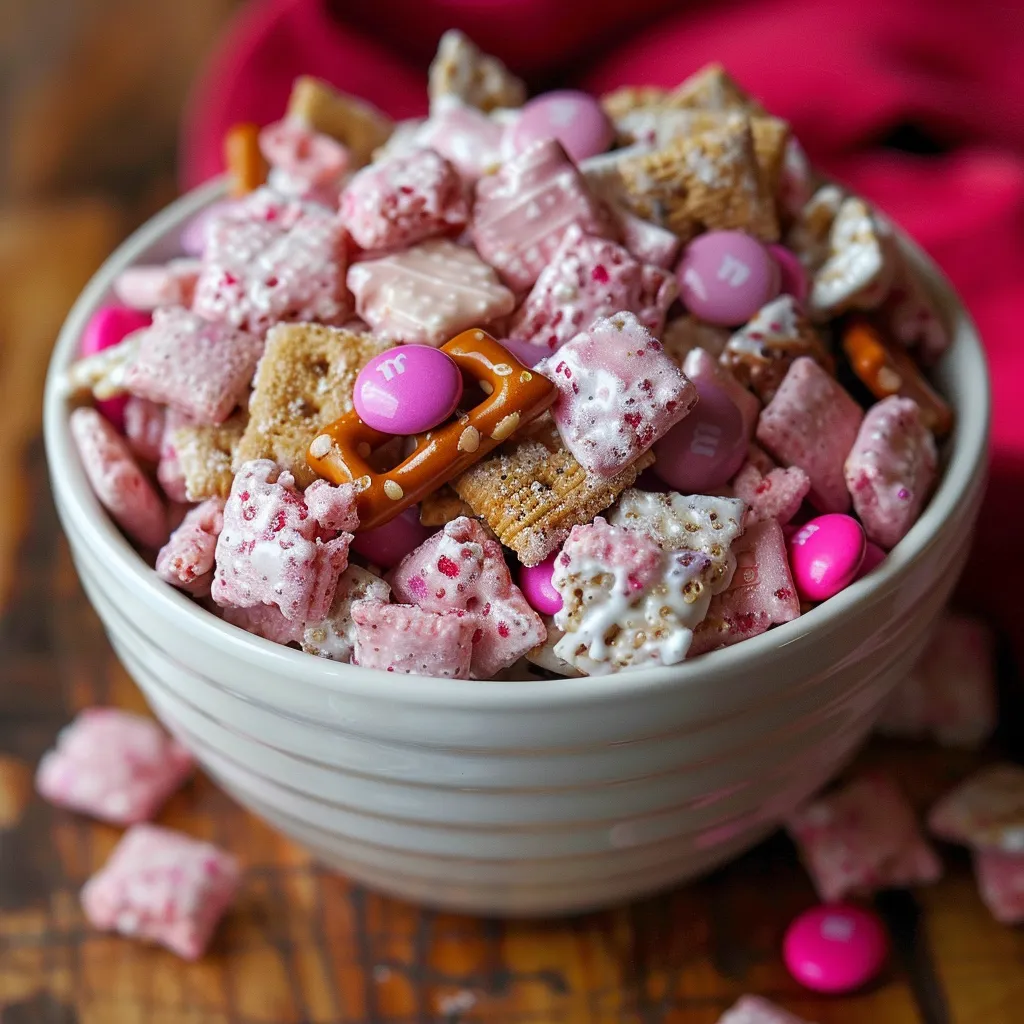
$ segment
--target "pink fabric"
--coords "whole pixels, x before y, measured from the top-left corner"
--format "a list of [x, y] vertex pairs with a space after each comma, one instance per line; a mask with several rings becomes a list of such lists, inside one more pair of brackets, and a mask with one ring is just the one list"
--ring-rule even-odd
[[[185, 133], [183, 181], [191, 186], [220, 170], [220, 139], [227, 124], [247, 118], [266, 123], [279, 117], [295, 74], [317, 74], [403, 118], [426, 111], [425, 68], [441, 30], [457, 26], [537, 86], [555, 81], [603, 91], [628, 82], [673, 85], [708, 60], [720, 60], [773, 111], [788, 119], [815, 163], [875, 202], [920, 241], [952, 278], [982, 331], [994, 370], [993, 460], [984, 531], [961, 592], [969, 603], [988, 612], [1010, 631], [1024, 613], [1024, 592], [992, 594], [988, 565], [1024, 566], [1017, 511], [1024, 503], [1024, 414], [1013, 396], [1024, 373], [1024, 347], [1019, 343], [1020, 285], [1024, 272], [1024, 43], [1014, 4], [974, 4], [968, 13], [956, 0], [897, 0], [884, 4], [851, 4], [841, 0], [739, 0], [730, 4], [691, 3], [683, 10], [671, 0], [591, 0], [584, 18], [571, 0], [383, 0], [361, 5], [325, 0], [265, 0], [245, 9], [196, 91]], [[939, 156], [917, 156], [887, 148], [880, 142], [900, 124], [913, 124], [949, 147]]]

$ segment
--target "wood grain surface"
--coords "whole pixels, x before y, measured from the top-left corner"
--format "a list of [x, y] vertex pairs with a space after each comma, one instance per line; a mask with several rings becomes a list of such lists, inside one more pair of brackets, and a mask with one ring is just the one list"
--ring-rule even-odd
[[[33, 768], [59, 728], [80, 708], [101, 702], [144, 711], [142, 698], [113, 655], [76, 579], [50, 500], [39, 430], [40, 392], [51, 341], [71, 301], [115, 242], [171, 194], [175, 119], [198, 58], [233, 5], [229, 0], [66, 0], [49, 4], [6, 0], [0, 20], [7, 144], [0, 208], [0, 429], [7, 465], [0, 517], [0, 1024], [471, 1024], [711, 1024], [742, 992], [760, 992], [819, 1024], [1019, 1024], [1024, 1018], [1024, 932], [994, 924], [976, 895], [968, 861], [958, 850], [943, 850], [948, 873], [940, 885], [885, 903], [897, 950], [889, 970], [872, 989], [852, 997], [827, 999], [801, 991], [781, 967], [780, 942], [785, 925], [815, 898], [787, 840], [779, 835], [710, 878], [631, 906], [558, 922], [501, 923], [428, 912], [376, 895], [325, 871], [199, 777], [171, 800], [159, 822], [220, 843], [240, 858], [246, 869], [241, 894], [204, 961], [188, 966], [161, 950], [88, 930], [76, 894], [118, 840], [118, 831], [47, 806], [31, 794]], [[858, 763], [892, 768], [920, 807], [998, 750], [1021, 752], [1019, 690], [1007, 670], [1004, 674], [1004, 728], [994, 749], [973, 756], [922, 746], [873, 743]]]

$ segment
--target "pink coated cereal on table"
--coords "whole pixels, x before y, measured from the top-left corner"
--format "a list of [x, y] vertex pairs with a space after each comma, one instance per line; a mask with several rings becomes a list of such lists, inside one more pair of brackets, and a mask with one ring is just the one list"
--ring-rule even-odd
[[113, 283], [113, 289], [119, 300], [127, 306], [143, 311], [149, 311], [166, 306], [176, 306], [191, 307], [201, 268], [201, 261], [193, 258], [173, 259], [164, 265], [136, 265], [127, 268], [120, 273]]
[[257, 336], [203, 318], [178, 306], [155, 311], [152, 325], [141, 333], [138, 352], [125, 374], [125, 387], [135, 395], [171, 405], [198, 423], [218, 424], [226, 419], [245, 397], [263, 349], [263, 340]]
[[387, 604], [390, 598], [390, 587], [384, 580], [365, 569], [355, 565], [349, 565], [339, 579], [334, 599], [328, 617], [318, 622], [305, 623], [301, 639], [303, 650], [318, 657], [341, 662], [350, 662], [354, 648], [356, 627], [352, 614], [353, 605], [357, 602], [366, 600]]
[[158, 554], [154, 570], [161, 579], [193, 595], [204, 596], [210, 593], [217, 541], [223, 526], [224, 500], [214, 497], [190, 509]]
[[743, 534], [734, 541], [731, 548], [736, 560], [736, 567], [728, 588], [713, 597], [706, 616], [696, 629], [689, 653], [691, 657], [717, 647], [728, 646], [766, 631], [772, 626], [792, 620], [800, 614], [800, 603], [790, 569], [782, 529], [776, 521], [770, 519], [748, 525]]
[[1011, 853], [992, 850], [980, 850], [973, 854], [974, 870], [979, 892], [983, 901], [995, 920], [1005, 924], [1019, 924], [1024, 922], [1024, 852]]
[[473, 183], [483, 176], [495, 172], [502, 163], [501, 145], [504, 129], [501, 124], [476, 108], [452, 101], [433, 113], [416, 131], [415, 138], [417, 144], [430, 148], [450, 162], [465, 183]]
[[116, 708], [95, 707], [83, 710], [58, 736], [55, 749], [48, 751], [39, 764], [36, 781], [39, 793], [50, 802], [117, 825], [125, 825], [150, 819], [191, 773], [194, 762], [186, 749], [162, 731], [154, 721]]
[[810, 1024], [812, 1023], [793, 1014], [764, 998], [754, 995], [743, 995], [739, 1001], [718, 1020], [717, 1024]]
[[867, 895], [882, 889], [907, 887], [936, 881], [942, 873], [941, 863], [920, 832], [912, 809], [905, 796], [888, 777], [867, 774], [826, 795], [817, 797], [794, 813], [786, 824], [820, 897], [826, 901], [836, 901], [853, 894]]
[[159, 548], [168, 536], [166, 509], [153, 487], [135, 462], [124, 440], [107, 420], [95, 409], [83, 407], [74, 410], [69, 417], [69, 427], [86, 475], [98, 500], [129, 537], [144, 547]]
[[348, 150], [341, 143], [327, 135], [315, 131], [295, 119], [285, 119], [263, 127], [259, 134], [259, 148], [270, 167], [303, 189], [313, 189], [337, 183], [348, 169], [350, 161]]
[[563, 443], [582, 466], [600, 476], [610, 477], [629, 465], [686, 415], [697, 401], [697, 389], [666, 355], [662, 346], [632, 313], [627, 312], [596, 320], [545, 361], [541, 369], [559, 388], [559, 396], [551, 411]]
[[525, 151], [504, 163], [497, 173], [481, 179], [477, 186], [470, 231], [475, 248], [515, 291], [523, 291], [533, 285], [551, 259], [568, 227], [574, 223], [586, 234], [608, 237], [613, 230], [610, 218], [588, 189], [584, 180], [556, 140], [548, 139], [536, 143]]
[[904, 537], [919, 516], [936, 480], [938, 457], [933, 436], [922, 421], [920, 408], [914, 400], [893, 395], [872, 406], [865, 415], [855, 442], [845, 462], [844, 473], [855, 511], [863, 523], [868, 538], [889, 550]]
[[799, 466], [811, 480], [809, 499], [821, 512], [845, 512], [851, 505], [844, 475], [844, 464], [856, 440], [864, 414], [852, 397], [811, 358], [804, 356], [794, 361], [771, 401], [761, 413], [756, 430], [757, 441], [785, 466]]
[[1024, 853], [1024, 768], [1012, 762], [995, 762], [976, 772], [938, 800], [928, 814], [928, 827], [933, 834], [945, 840], [970, 846], [976, 849], [990, 849], [1017, 854]]
[[330, 324], [343, 322], [351, 314], [351, 303], [345, 284], [347, 259], [344, 227], [334, 211], [260, 189], [212, 219], [207, 228], [207, 242], [193, 306], [194, 311], [210, 320], [222, 322], [261, 334], [279, 321], [318, 321]]
[[461, 181], [454, 167], [439, 154], [429, 149], [421, 149], [408, 155], [395, 157], [363, 168], [351, 179], [341, 196], [340, 213], [343, 223], [356, 243], [364, 249], [381, 250], [405, 248], [436, 235], [448, 234], [466, 224], [469, 212]]
[[897, 687], [886, 707], [877, 727], [883, 735], [917, 738], [929, 736], [944, 746], [974, 748], [980, 746], [994, 731], [997, 718], [997, 706], [993, 634], [982, 620], [948, 612], [942, 618], [929, 645], [915, 667]]
[[129, 396], [124, 407], [124, 435], [134, 455], [145, 462], [155, 463], [159, 461], [162, 441], [165, 432], [166, 414], [166, 407], [159, 403], [135, 396]]
[[372, 668], [398, 673], [462, 679], [469, 678], [474, 649], [473, 636], [477, 626], [472, 615], [456, 611], [431, 612], [415, 605], [391, 605], [381, 601], [363, 600], [354, 602], [351, 612], [354, 625], [354, 642], [353, 663], [365, 668]]
[[359, 315], [381, 336], [404, 342], [440, 346], [464, 329], [483, 327], [513, 311], [515, 299], [511, 291], [500, 283], [496, 274], [473, 250], [446, 239], [432, 239], [404, 251], [354, 264], [348, 272], [348, 284], [355, 298]]
[[277, 606], [286, 619], [302, 623], [326, 618], [334, 597], [338, 578], [347, 565], [351, 533], [338, 532], [339, 524], [353, 522], [352, 512], [344, 513], [342, 505], [355, 503], [354, 489], [349, 485], [333, 489], [337, 493], [331, 500], [326, 492], [314, 492], [310, 505], [296, 488], [292, 475], [269, 460], [256, 460], [243, 464], [236, 475], [224, 511], [224, 526], [217, 543], [215, 576], [212, 591], [213, 600], [219, 605], [246, 608], [262, 604]]
[[150, 825], [135, 825], [123, 836], [103, 868], [87, 882], [80, 897], [87, 918], [94, 927], [162, 945], [186, 960], [196, 960], [203, 955], [215, 928], [237, 891], [240, 873], [236, 860], [216, 847], [171, 830]]
[[685, 658], [696, 626], [703, 619], [711, 599], [711, 587], [706, 585], [712, 560], [705, 554], [690, 550], [665, 551], [647, 533], [609, 524], [600, 515], [591, 523], [574, 527], [555, 562], [551, 583], [562, 599], [562, 607], [554, 616], [555, 625], [565, 633], [552, 650], [559, 659], [591, 676], [624, 669], [677, 664]]
[[434, 612], [461, 611], [474, 618], [472, 675], [476, 678], [488, 678], [513, 663], [545, 639], [545, 626], [512, 580], [500, 546], [476, 520], [461, 517], [450, 522], [405, 558], [390, 574], [389, 579], [396, 598]]
[[622, 312], [633, 312], [643, 325], [656, 335], [663, 329], [666, 312], [678, 293], [674, 277], [663, 269], [638, 262], [625, 248], [610, 240], [585, 234], [573, 223], [565, 232], [549, 263], [541, 272], [531, 292], [512, 320], [509, 332], [511, 336], [554, 351], [578, 333], [587, 329], [596, 319]]

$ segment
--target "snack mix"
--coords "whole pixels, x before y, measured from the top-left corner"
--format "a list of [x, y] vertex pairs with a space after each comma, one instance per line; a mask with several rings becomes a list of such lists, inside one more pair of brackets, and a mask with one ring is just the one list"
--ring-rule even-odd
[[[564, 90], [528, 100], [523, 83], [455, 31], [445, 35], [429, 76], [429, 117], [401, 123], [309, 76], [297, 80], [283, 120], [267, 126], [239, 125], [225, 139], [229, 194], [186, 226], [175, 259], [124, 270], [85, 334], [80, 357], [66, 375], [73, 437], [96, 498], [163, 581], [234, 627], [325, 659], [393, 672], [463, 679], [539, 680], [674, 665], [787, 623], [866, 574], [912, 529], [937, 484], [939, 441], [953, 426], [950, 408], [925, 377], [949, 341], [940, 318], [887, 221], [860, 198], [814, 176], [786, 122], [771, 116], [717, 65], [700, 70], [674, 90], [629, 88], [599, 98]], [[933, 875], [930, 851], [907, 828], [880, 862], [864, 862], [843, 837], [846, 796], [830, 824], [815, 816], [795, 825], [824, 895]], [[124, 823], [144, 819], [179, 777], [121, 782], [117, 743], [88, 793], [67, 789], [60, 768], [74, 753], [63, 741], [44, 774], [53, 798]], [[206, 925], [182, 913], [189, 939], [152, 935], [193, 952]], [[782, 1020], [752, 1003], [734, 1010], [728, 1020]], [[966, 742], [985, 729], [986, 706], [977, 704]]]

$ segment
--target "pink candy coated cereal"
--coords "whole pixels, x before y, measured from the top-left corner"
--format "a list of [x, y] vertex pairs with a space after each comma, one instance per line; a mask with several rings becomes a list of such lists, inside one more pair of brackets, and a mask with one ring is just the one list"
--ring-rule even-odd
[[667, 310], [678, 293], [674, 277], [660, 268], [639, 263], [625, 248], [607, 239], [585, 235], [574, 223], [566, 231], [559, 246], [511, 323], [510, 334], [517, 339], [526, 340], [552, 351], [557, 349], [580, 331], [585, 330], [597, 319], [625, 311], [634, 313], [642, 324], [655, 334], [661, 333]]
[[780, 526], [775, 520], [770, 519], [748, 525], [744, 533], [733, 542], [731, 549], [736, 559], [736, 566], [729, 588], [713, 597], [706, 616], [694, 632], [694, 638], [689, 653], [691, 657], [717, 647], [728, 646], [766, 631], [773, 625], [792, 620], [800, 614], [799, 601], [787, 558], [785, 539]]
[[329, 136], [316, 132], [296, 120], [287, 119], [265, 126], [259, 133], [259, 148], [273, 170], [283, 174], [302, 191], [330, 185], [338, 181], [347, 170], [350, 162], [349, 153], [343, 145]]
[[224, 511], [224, 526], [217, 543], [215, 576], [211, 596], [219, 605], [245, 608], [263, 604], [277, 606], [286, 619], [302, 623], [325, 618], [331, 606], [338, 578], [347, 565], [351, 533], [337, 532], [353, 522], [354, 490], [350, 485], [335, 488], [311, 485], [305, 501], [289, 472], [280, 470], [271, 460], [256, 460], [243, 464], [236, 475]]
[[148, 311], [165, 306], [176, 306], [191, 307], [202, 263], [197, 259], [174, 259], [163, 265], [136, 265], [123, 270], [114, 281], [113, 290], [122, 303], [137, 310]]
[[164, 405], [131, 395], [124, 404], [124, 434], [130, 448], [136, 457], [146, 462], [155, 463], [159, 460], [162, 441], [165, 432], [166, 410]]
[[941, 875], [941, 864], [934, 852], [920, 834], [912, 809], [902, 793], [891, 780], [878, 774], [861, 777], [842, 788], [814, 800], [794, 813], [787, 825], [820, 896], [826, 902], [840, 900], [851, 894], [868, 894], [885, 888], [899, 888], [936, 881]]
[[703, 619], [711, 599], [711, 587], [706, 585], [712, 562], [706, 554], [690, 550], [664, 551], [648, 533], [609, 524], [600, 515], [592, 523], [574, 527], [556, 560], [551, 583], [562, 599], [562, 606], [555, 616], [555, 625], [565, 633], [552, 649], [558, 658], [591, 676], [628, 668], [677, 664], [685, 658], [697, 624]]
[[773, 519], [783, 526], [789, 523], [797, 513], [810, 489], [810, 480], [803, 470], [795, 466], [784, 468], [776, 467], [766, 455], [754, 446], [750, 449], [759, 453], [768, 464], [760, 464], [748, 451], [748, 459], [732, 481], [733, 493], [748, 505], [748, 515], [755, 521]]
[[512, 664], [533, 647], [543, 642], [546, 632], [542, 621], [512, 581], [499, 544], [489, 536], [477, 520], [461, 517], [449, 523], [410, 554], [393, 570], [389, 578], [396, 598], [400, 601], [417, 605], [427, 611], [442, 613], [450, 611], [467, 612], [474, 620], [472, 675], [477, 678], [488, 678]]
[[582, 466], [601, 476], [609, 478], [631, 463], [686, 415], [697, 401], [697, 389], [666, 355], [660, 344], [632, 313], [624, 312], [610, 318], [600, 318], [547, 359], [540, 369], [556, 384], [561, 394], [551, 410], [563, 443]]
[[477, 627], [473, 616], [459, 612], [431, 612], [414, 605], [392, 605], [380, 601], [362, 600], [354, 603], [351, 609], [355, 636], [353, 662], [361, 667], [378, 669], [391, 672], [449, 678], [469, 678], [471, 661], [474, 651], [473, 637]]
[[897, 260], [894, 278], [880, 311], [887, 328], [887, 334], [909, 348], [914, 348], [924, 363], [932, 364], [943, 354], [950, 342], [950, 335], [925, 285], [901, 255]]
[[348, 284], [356, 300], [358, 313], [379, 335], [407, 343], [441, 345], [458, 333], [471, 327], [486, 327], [490, 322], [511, 312], [515, 304], [514, 295], [499, 282], [493, 270], [470, 249], [445, 239], [434, 239], [395, 254], [354, 264], [348, 272]]
[[387, 604], [390, 598], [390, 587], [384, 580], [365, 569], [350, 564], [340, 578], [329, 615], [323, 621], [306, 624], [302, 636], [302, 650], [320, 657], [341, 662], [350, 662], [354, 648], [356, 631], [352, 610], [355, 603], [363, 601], [381, 602]]
[[671, 268], [678, 257], [681, 246], [681, 239], [672, 232], [651, 222], [639, 217], [623, 207], [616, 206], [613, 211], [625, 248], [638, 260], [644, 264], [650, 264], [667, 270]]
[[74, 410], [69, 417], [69, 427], [86, 475], [98, 500], [128, 536], [144, 547], [159, 548], [166, 539], [168, 534], [166, 510], [153, 487], [134, 461], [125, 441], [96, 409], [82, 407]]
[[1010, 853], [988, 850], [974, 852], [973, 858], [975, 874], [980, 895], [995, 920], [1005, 924], [1019, 924], [1024, 922], [1024, 853]]
[[745, 995], [729, 1010], [720, 1018], [717, 1024], [809, 1024], [811, 1023], [792, 1014], [766, 999], [753, 995]]
[[457, 103], [449, 103], [435, 113], [417, 129], [415, 136], [417, 143], [430, 148], [450, 162], [466, 183], [472, 183], [484, 175], [494, 172], [502, 163], [501, 146], [504, 130], [501, 124], [476, 108]]
[[422, 149], [405, 156], [400, 156], [367, 166], [357, 173], [344, 190], [340, 202], [341, 218], [354, 240], [364, 249], [379, 250], [406, 248], [432, 236], [450, 233], [466, 224], [469, 212], [459, 176], [449, 162], [433, 150]]
[[155, 569], [161, 579], [194, 595], [205, 595], [210, 593], [217, 541], [223, 526], [224, 501], [218, 498], [210, 498], [190, 510], [158, 554]]
[[974, 748], [981, 745], [995, 730], [997, 712], [993, 638], [989, 628], [980, 620], [955, 614], [946, 614], [942, 619], [929, 646], [913, 670], [894, 692], [876, 728], [885, 735], [918, 738], [930, 736], [944, 746]]
[[611, 221], [557, 141], [548, 139], [539, 142], [505, 163], [496, 174], [481, 179], [477, 187], [470, 230], [474, 245], [484, 259], [498, 271], [512, 289], [522, 291], [532, 286], [552, 257], [568, 227], [574, 223], [587, 235], [609, 236]]
[[281, 197], [263, 188], [213, 218], [206, 229], [207, 242], [193, 307], [201, 316], [261, 334], [279, 321], [318, 321], [330, 324], [343, 322], [352, 310], [345, 286], [346, 256], [344, 226], [334, 212], [318, 205]]
[[1017, 854], [1024, 853], [1024, 768], [1009, 762], [998, 762], [980, 770], [942, 797], [932, 808], [928, 816], [928, 827], [933, 834], [943, 839], [968, 845], [976, 849], [990, 849]]
[[867, 537], [884, 548], [890, 549], [903, 538], [917, 519], [932, 489], [937, 474], [937, 454], [934, 439], [922, 422], [920, 409], [914, 400], [893, 395], [872, 406], [865, 415], [855, 442], [845, 462], [845, 478], [857, 514], [863, 523]]
[[178, 306], [155, 311], [152, 325], [141, 334], [138, 354], [125, 373], [125, 387], [135, 395], [174, 406], [197, 423], [217, 424], [224, 421], [244, 399], [263, 348], [263, 339], [220, 323], [213, 323]]
[[80, 895], [87, 919], [94, 927], [161, 944], [185, 960], [196, 960], [202, 955], [217, 924], [237, 890], [240, 872], [236, 860], [211, 844], [195, 840], [180, 833], [150, 825], [135, 825], [123, 836], [103, 868], [87, 882]]
[[252, 634], [282, 645], [297, 643], [303, 641], [305, 625], [302, 621], [287, 620], [275, 605], [260, 604], [244, 608], [226, 607], [222, 609], [222, 616], [225, 621]]
[[807, 474], [811, 484], [809, 499], [821, 512], [844, 512], [851, 506], [844, 476], [844, 464], [856, 440], [864, 414], [849, 394], [812, 359], [801, 357], [794, 361], [769, 405], [762, 411], [756, 431], [757, 441], [785, 466], [798, 466]]
[[36, 782], [40, 794], [50, 802], [115, 824], [124, 825], [147, 820], [155, 814], [171, 794], [180, 787], [192, 770], [192, 757], [177, 741], [167, 736], [152, 720], [114, 708], [90, 708], [83, 711], [59, 734], [56, 748], [46, 753], [39, 765]]
[[169, 499], [176, 502], [188, 502], [186, 478], [175, 449], [171, 441], [171, 436], [176, 430], [191, 423], [191, 418], [172, 407], [166, 409], [164, 434], [161, 443], [156, 474], [161, 487]]

